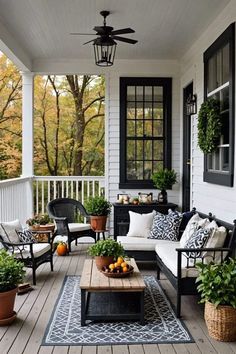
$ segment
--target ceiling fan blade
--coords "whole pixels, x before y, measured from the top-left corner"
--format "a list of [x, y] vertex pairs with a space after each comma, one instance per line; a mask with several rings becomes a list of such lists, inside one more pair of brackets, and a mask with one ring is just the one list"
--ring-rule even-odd
[[135, 44], [139, 41], [131, 39], [118, 36], [113, 36], [113, 35], [111, 36], [112, 38], [113, 39], [124, 42], [132, 44]]
[[112, 35], [123, 34], [134, 33], [135, 31], [133, 29], [129, 28], [123, 28], [125, 29], [121, 29], [112, 31], [111, 35], [112, 33]]
[[93, 35], [94, 37], [94, 33], [82, 33], [72, 32], [74, 33], [70, 33], [70, 35]]
[[95, 39], [88, 41], [82, 44], [84, 45], [89, 43], [94, 42]]

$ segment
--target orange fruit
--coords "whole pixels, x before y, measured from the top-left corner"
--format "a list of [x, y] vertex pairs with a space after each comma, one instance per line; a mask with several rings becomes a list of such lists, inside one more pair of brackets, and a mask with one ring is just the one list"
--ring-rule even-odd
[[109, 269], [113, 270], [115, 268], [115, 264], [110, 264], [109, 267]]
[[128, 268], [126, 266], [122, 268], [123, 272], [128, 272]]
[[118, 257], [117, 262], [118, 263], [120, 264], [124, 262], [124, 261], [122, 257]]
[[121, 265], [122, 269], [123, 268], [127, 266], [127, 263], [126, 262], [122, 262]]

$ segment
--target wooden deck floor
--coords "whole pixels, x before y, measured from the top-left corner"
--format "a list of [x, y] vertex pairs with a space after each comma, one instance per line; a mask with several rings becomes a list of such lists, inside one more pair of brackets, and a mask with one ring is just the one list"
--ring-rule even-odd
[[[73, 248], [71, 255], [66, 257], [59, 257], [55, 256], [54, 263], [54, 273], [50, 272], [49, 265], [42, 265], [37, 272], [37, 285], [32, 292], [17, 297], [16, 302], [16, 309], [18, 316], [14, 323], [8, 327], [0, 327], [0, 354], [10, 353], [13, 354], [33, 354], [37, 353], [44, 354], [56, 353], [60, 354], [64, 353], [73, 354], [160, 354], [184, 354], [188, 353], [195, 354], [204, 353], [202, 354], [218, 353], [227, 354], [232, 353], [236, 353], [236, 343], [220, 343], [208, 337], [203, 317], [203, 308], [197, 304], [197, 300], [195, 297], [185, 296], [183, 303], [183, 320], [191, 333], [196, 343], [184, 344], [137, 345], [107, 346], [87, 346], [83, 347], [77, 346], [73, 346], [69, 347], [65, 346], [41, 346], [42, 338], [63, 281], [65, 275], [80, 275], [81, 273], [84, 260], [88, 257], [86, 251], [88, 245], [80, 245]], [[168, 281], [162, 278], [162, 285], [169, 297], [173, 302], [175, 298], [175, 293]], [[142, 274], [156, 275], [154, 271], [143, 269]], [[31, 281], [31, 272], [29, 275], [29, 281]]]

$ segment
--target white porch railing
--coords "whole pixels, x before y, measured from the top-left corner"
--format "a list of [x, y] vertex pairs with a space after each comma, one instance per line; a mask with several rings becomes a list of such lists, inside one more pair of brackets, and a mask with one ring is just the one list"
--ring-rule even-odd
[[33, 178], [27, 177], [25, 178], [17, 178], [6, 180], [0, 181], [0, 221], [10, 221], [16, 219], [18, 219], [24, 224], [26, 220], [32, 213], [33, 208], [32, 187], [32, 182]]
[[45, 213], [47, 204], [50, 200], [61, 197], [66, 197], [79, 200], [84, 204], [85, 200], [91, 196], [99, 195], [103, 195], [105, 191], [105, 178], [102, 176], [35, 176], [33, 180], [34, 180], [34, 212], [38, 214], [39, 213]]

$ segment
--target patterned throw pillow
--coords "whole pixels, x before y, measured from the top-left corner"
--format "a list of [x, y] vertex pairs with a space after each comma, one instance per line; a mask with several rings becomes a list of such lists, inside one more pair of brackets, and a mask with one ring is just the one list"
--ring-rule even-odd
[[[206, 243], [212, 232], [212, 229], [199, 228], [198, 230], [194, 231], [193, 235], [190, 238], [186, 243], [184, 247], [189, 249], [194, 248], [200, 249], [203, 248]], [[186, 252], [186, 255], [189, 257], [193, 258], [197, 258], [201, 256], [201, 252]]]
[[25, 229], [21, 231], [17, 231], [17, 233], [21, 242], [26, 243], [31, 242], [35, 243], [34, 235], [33, 234], [30, 230], [26, 229]]
[[148, 238], [157, 239], [176, 241], [178, 240], [179, 230], [180, 225], [182, 218], [182, 214], [174, 213], [169, 213], [168, 215], [160, 214], [158, 214], [154, 217], [153, 222], [152, 228], [149, 234]]

